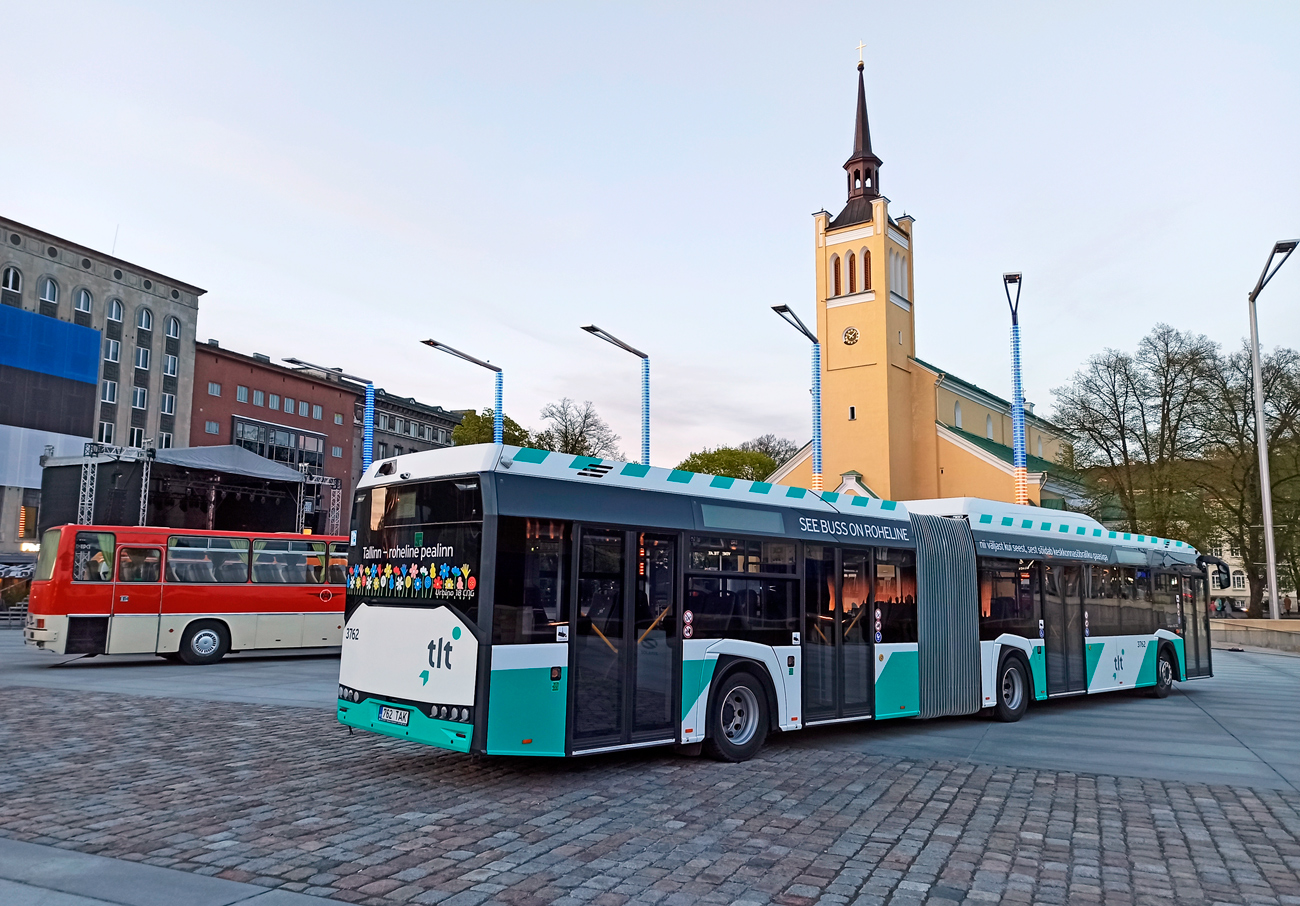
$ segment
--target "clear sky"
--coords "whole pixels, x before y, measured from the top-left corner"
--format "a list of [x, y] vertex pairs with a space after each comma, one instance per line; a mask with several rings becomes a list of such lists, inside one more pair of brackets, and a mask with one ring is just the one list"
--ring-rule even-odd
[[[655, 464], [671, 465], [691, 450], [774, 432], [802, 441], [808, 437], [808, 345], [768, 309], [781, 302], [813, 317], [812, 212], [843, 206], [860, 40], [865, 41], [872, 137], [893, 214], [913, 214], [918, 356], [991, 391], [1009, 397], [1008, 318], [999, 275], [1022, 269], [1025, 390], [1041, 411], [1083, 360], [1107, 346], [1128, 348], [1161, 320], [1235, 346], [1247, 332], [1245, 299], [1274, 240], [1300, 236], [1300, 11], [1297, 3], [804, 4], [61, 3], [9, 3], [4, 15], [0, 213], [97, 249], [125, 258], [209, 290], [200, 302], [199, 335], [243, 352], [299, 357], [370, 376], [387, 390], [451, 408], [491, 405], [491, 375], [417, 344], [430, 335], [504, 367], [507, 413], [533, 427], [543, 404], [563, 396], [594, 401], [634, 456], [639, 447], [639, 363], [578, 330], [591, 321], [652, 354]], [[1260, 298], [1263, 343], [1300, 347], [1300, 256]]]

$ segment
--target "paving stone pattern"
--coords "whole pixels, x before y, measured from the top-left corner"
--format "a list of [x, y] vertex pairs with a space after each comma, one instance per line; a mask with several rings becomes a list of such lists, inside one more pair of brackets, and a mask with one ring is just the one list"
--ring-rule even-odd
[[0, 835], [358, 903], [479, 904], [765, 903], [804, 904], [1178, 903], [1300, 904], [1300, 796], [1294, 793], [913, 760], [816, 748], [776, 739], [749, 764], [726, 765], [654, 751], [566, 761], [469, 758], [362, 733], [350, 737], [329, 712], [11, 687], [0, 720]]

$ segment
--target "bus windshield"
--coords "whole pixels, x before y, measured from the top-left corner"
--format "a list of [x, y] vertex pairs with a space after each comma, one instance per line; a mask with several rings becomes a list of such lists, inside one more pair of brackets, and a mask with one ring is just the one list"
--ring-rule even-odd
[[363, 490], [355, 494], [353, 517], [354, 538], [350, 549], [347, 576], [348, 614], [362, 602], [392, 606], [433, 607], [449, 603], [471, 623], [477, 623], [479, 574], [483, 518], [479, 478], [470, 477], [422, 482]]
[[34, 581], [47, 581], [52, 578], [61, 536], [61, 531], [57, 527], [46, 531], [43, 536], [34, 575]]

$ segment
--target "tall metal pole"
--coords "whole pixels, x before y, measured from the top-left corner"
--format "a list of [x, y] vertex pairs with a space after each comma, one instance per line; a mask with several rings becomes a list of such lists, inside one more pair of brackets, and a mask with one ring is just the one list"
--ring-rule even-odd
[[493, 432], [495, 444], [503, 444], [503, 437], [504, 419], [502, 406], [503, 394], [503, 380], [502, 369], [496, 366], [433, 339], [427, 339], [420, 342], [424, 345], [440, 350], [461, 359], [489, 370], [495, 373], [494, 402], [494, 419]]
[[650, 462], [650, 405], [649, 401], [650, 385], [650, 368], [648, 355], [593, 324], [582, 327], [583, 330], [641, 358], [642, 362], [641, 425], [642, 429], [641, 464], [648, 466]]
[[365, 392], [365, 401], [363, 415], [363, 432], [362, 469], [363, 473], [368, 470], [373, 461], [374, 443], [374, 424], [375, 390], [373, 382], [367, 382]]
[[[1276, 554], [1273, 521], [1271, 483], [1267, 445], [1267, 425], [1265, 420], [1264, 393], [1258, 336], [1256, 300], [1259, 294], [1295, 249], [1300, 240], [1276, 242], [1255, 288], [1248, 295], [1256, 436], [1260, 468], [1260, 478], [1271, 619], [1280, 619]], [[1274, 260], [1279, 253], [1283, 257], [1274, 266]]]
[[[1011, 345], [1013, 380], [1013, 402], [1012, 406], [1014, 492], [1015, 504], [1028, 505], [1026, 440], [1025, 435], [1025, 413], [1022, 382], [1018, 312], [1022, 275], [1017, 272], [1003, 274], [1004, 287], [1010, 309], [1012, 322], [1011, 331]], [[1016, 285], [1017, 291], [1014, 302], [1011, 297], [1010, 285]]]
[[821, 379], [821, 367], [820, 344], [816, 335], [808, 329], [788, 305], [779, 305], [771, 307], [780, 317], [806, 337], [812, 344], [812, 447], [813, 471], [812, 480], [813, 490], [819, 493], [823, 491], [822, 434]]

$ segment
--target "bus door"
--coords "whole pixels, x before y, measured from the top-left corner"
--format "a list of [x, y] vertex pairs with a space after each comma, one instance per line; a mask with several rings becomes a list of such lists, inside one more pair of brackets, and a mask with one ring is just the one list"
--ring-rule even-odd
[[1054, 695], [1086, 691], [1085, 625], [1080, 587], [1080, 567], [1076, 565], [1043, 564], [1042, 594], [1048, 695]]
[[802, 650], [804, 666], [804, 715], [806, 723], [871, 715], [874, 672], [872, 640], [876, 631], [870, 593], [871, 555], [869, 551], [839, 550], [827, 546], [807, 545], [805, 549], [805, 613]]
[[69, 616], [63, 652], [69, 654], [105, 654], [112, 601], [116, 539], [114, 533], [97, 531], [77, 531], [73, 537], [71, 581], [67, 581], [63, 559], [56, 564], [57, 596], [54, 603], [60, 612]]
[[679, 669], [680, 654], [677, 642], [677, 536], [584, 527], [578, 530], [576, 604], [572, 627], [572, 689], [571, 726], [572, 750], [581, 751], [644, 742], [670, 741], [676, 738], [675, 675]]
[[162, 597], [162, 551], [160, 547], [124, 545], [118, 549], [117, 567], [113, 589], [112, 614], [107, 647], [109, 654], [156, 653]]
[[1181, 580], [1181, 602], [1186, 674], [1189, 678], [1211, 676], [1207, 595], [1204, 578], [1200, 575], [1182, 575]]

